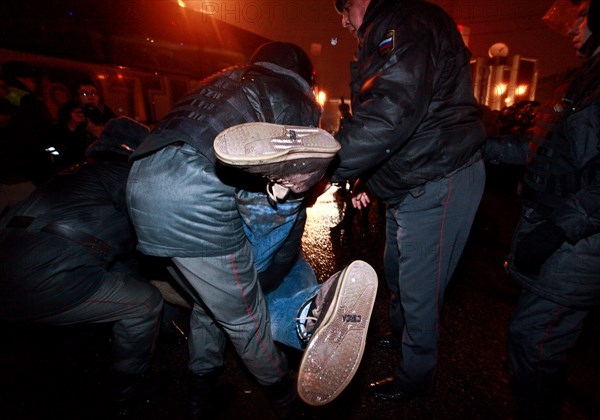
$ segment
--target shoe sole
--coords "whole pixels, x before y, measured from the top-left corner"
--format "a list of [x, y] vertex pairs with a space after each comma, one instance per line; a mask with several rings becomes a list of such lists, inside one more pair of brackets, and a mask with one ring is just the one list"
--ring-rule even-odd
[[252, 166], [298, 159], [332, 159], [341, 147], [331, 134], [324, 130], [318, 128], [275, 124], [260, 122], [254, 122], [237, 125], [229, 128], [220, 133], [215, 139], [213, 143], [215, 154], [221, 162], [235, 166]]
[[297, 388], [299, 397], [309, 405], [316, 406], [325, 405], [339, 396], [355, 375], [363, 355], [366, 342], [366, 338], [378, 287], [376, 271], [366, 262], [358, 260], [353, 262], [341, 273], [337, 283], [334, 297], [327, 311], [312, 337], [303, 355], [298, 374]]

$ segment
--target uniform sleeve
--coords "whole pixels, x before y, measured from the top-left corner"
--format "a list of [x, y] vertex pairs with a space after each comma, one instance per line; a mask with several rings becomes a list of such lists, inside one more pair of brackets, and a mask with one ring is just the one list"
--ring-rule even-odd
[[524, 134], [518, 133], [511, 133], [511, 134], [500, 136], [487, 136], [484, 145], [484, 157], [486, 161], [496, 164], [500, 164], [519, 165], [524, 166], [527, 162], [527, 155], [530, 138]]
[[600, 100], [597, 100], [590, 113], [591, 117], [587, 122], [576, 127], [577, 133], [577, 146], [588, 148], [583, 154], [589, 156], [580, 175], [581, 187], [579, 191], [561, 207], [554, 211], [551, 218], [553, 222], [563, 230], [572, 244], [581, 239], [600, 232]]
[[385, 58], [374, 52], [369, 58], [372, 62], [360, 64], [368, 67], [367, 71], [371, 76], [362, 81], [358, 92], [353, 99], [353, 120], [341, 127], [335, 138], [341, 143], [338, 165], [333, 174], [332, 181], [337, 182], [349, 179], [355, 179], [371, 169], [377, 167], [403, 147], [425, 115], [432, 95], [434, 67], [432, 56], [432, 35], [425, 30], [420, 34], [409, 34], [407, 29], [395, 29], [395, 43], [399, 44], [393, 52]]

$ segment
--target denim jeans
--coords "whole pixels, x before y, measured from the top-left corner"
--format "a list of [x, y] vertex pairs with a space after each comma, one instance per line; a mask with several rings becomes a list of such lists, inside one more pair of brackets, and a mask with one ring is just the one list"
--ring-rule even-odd
[[297, 335], [295, 321], [300, 308], [310, 300], [315, 297], [321, 286], [317, 281], [314, 271], [302, 256], [300, 256], [290, 271], [284, 278], [282, 283], [274, 290], [266, 295], [266, 299], [271, 318], [271, 329], [274, 340], [285, 345], [296, 349], [303, 350], [304, 346]]
[[[244, 222], [244, 229], [253, 249], [256, 271], [260, 273], [266, 271], [273, 261], [274, 255], [283, 245], [291, 233], [302, 209], [302, 199], [290, 200], [272, 205], [265, 193], [260, 193], [240, 190], [236, 193], [238, 208]], [[303, 346], [296, 333], [295, 322], [299, 309], [308, 301], [316, 295], [320, 287], [317, 281], [315, 273], [300, 254], [293, 266], [276, 288], [266, 294], [266, 300], [271, 319], [271, 329], [274, 340], [287, 346], [301, 350]], [[296, 245], [300, 248], [300, 242]]]
[[[302, 207], [302, 200], [290, 200], [272, 205], [265, 193], [261, 193], [239, 190], [236, 195], [239, 210], [244, 222], [244, 229], [249, 240], [252, 245], [256, 269], [258, 273], [264, 272], [270, 265], [276, 252], [284, 243], [290, 234], [297, 220]], [[295, 322], [299, 309], [308, 301], [314, 297], [320, 288], [313, 270], [301, 255], [277, 288], [265, 295], [271, 319], [271, 329], [274, 340], [287, 346], [301, 350], [303, 346], [296, 333]]]
[[282, 245], [291, 232], [302, 209], [302, 199], [287, 200], [281, 203], [272, 204], [265, 192], [253, 192], [239, 189], [236, 193], [236, 203], [243, 221], [243, 226], [247, 237], [252, 245], [255, 262], [255, 268], [258, 273], [265, 271], [271, 263], [276, 252]]

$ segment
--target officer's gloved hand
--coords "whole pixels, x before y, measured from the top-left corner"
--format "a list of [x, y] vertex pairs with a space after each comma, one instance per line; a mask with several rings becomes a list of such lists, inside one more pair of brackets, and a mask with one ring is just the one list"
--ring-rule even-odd
[[523, 236], [517, 243], [514, 251], [513, 266], [520, 272], [524, 274], [539, 274], [542, 265], [563, 243], [567, 238], [564, 232], [553, 223], [549, 221], [545, 221]]

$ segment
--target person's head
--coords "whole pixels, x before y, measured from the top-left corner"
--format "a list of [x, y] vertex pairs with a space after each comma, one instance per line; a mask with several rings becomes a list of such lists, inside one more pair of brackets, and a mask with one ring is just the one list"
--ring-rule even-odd
[[542, 20], [550, 26], [550, 28], [571, 39], [574, 47], [581, 58], [588, 58], [598, 52], [600, 45], [600, 0], [556, 0], [551, 6], [543, 17]]
[[356, 38], [358, 30], [362, 24], [367, 8], [370, 4], [370, 0], [335, 0], [335, 5], [336, 9], [342, 16], [342, 26], [352, 33]]
[[62, 127], [67, 127], [73, 130], [79, 125], [85, 122], [86, 118], [83, 111], [81, 103], [77, 99], [73, 99], [66, 102], [58, 111], [57, 120], [57, 124]]
[[77, 96], [82, 105], [90, 104], [96, 107], [98, 106], [100, 101], [99, 92], [97, 87], [93, 81], [89, 80], [84, 80], [79, 83], [77, 89]]
[[249, 60], [250, 63], [268, 62], [295, 72], [308, 82], [309, 86], [313, 86], [315, 82], [315, 71], [312, 62], [306, 53], [299, 46], [286, 42], [268, 42], [258, 47]]
[[591, 31], [587, 24], [587, 18], [589, 7], [589, 1], [582, 1], [577, 7], [577, 15], [575, 21], [570, 29], [569, 34], [572, 38], [573, 45], [576, 50], [580, 50], [591, 35]]
[[570, 29], [569, 34], [572, 38], [573, 46], [577, 50], [579, 55], [583, 58], [587, 58], [600, 52], [600, 31], [598, 19], [599, 19], [599, 4], [597, 0], [588, 0], [578, 1], [574, 1], [577, 7], [577, 12], [575, 22]]

